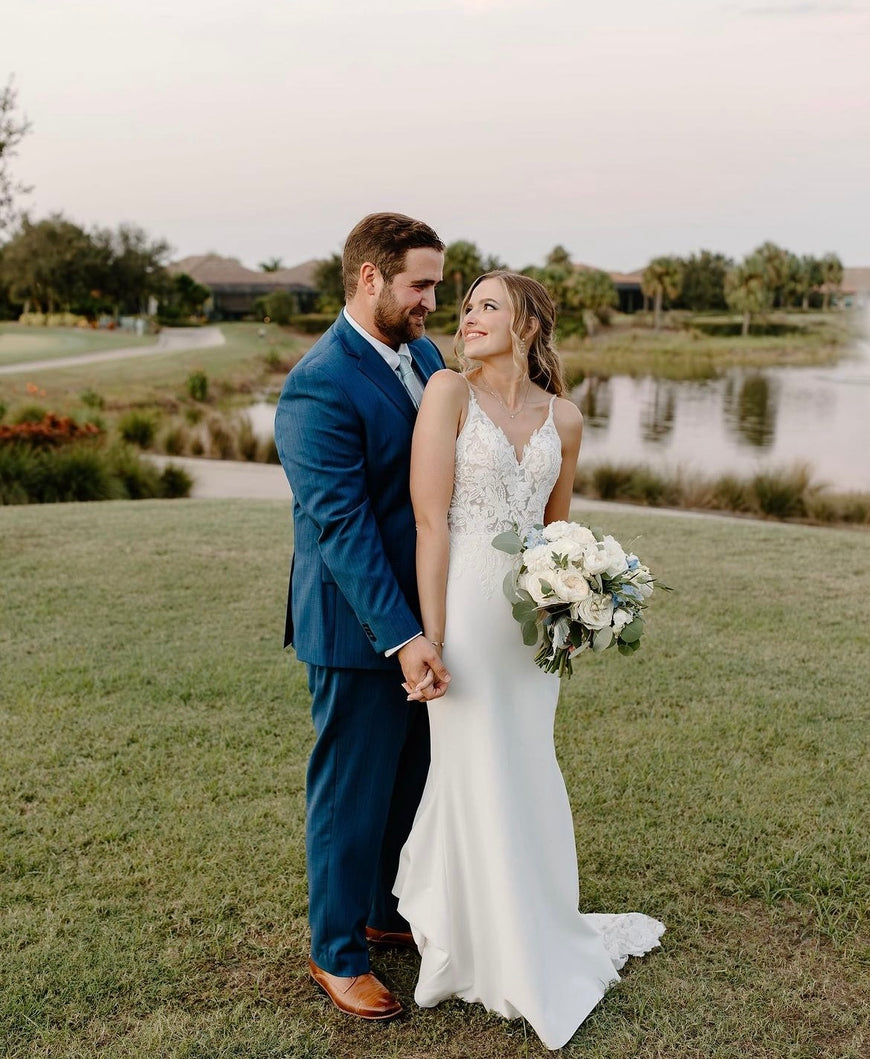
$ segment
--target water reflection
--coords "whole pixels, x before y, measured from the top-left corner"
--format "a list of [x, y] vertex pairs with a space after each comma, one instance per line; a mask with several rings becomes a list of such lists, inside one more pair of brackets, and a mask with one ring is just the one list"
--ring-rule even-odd
[[702, 381], [681, 381], [613, 376], [605, 380], [587, 379], [571, 393], [584, 415], [585, 425], [581, 459], [590, 463], [641, 463], [666, 472], [679, 468], [711, 476], [727, 473], [749, 475], [763, 468], [782, 468], [805, 462], [816, 479], [838, 490], [870, 490], [870, 341], [857, 342], [855, 352], [833, 367], [750, 370], [735, 368], [721, 377]]
[[673, 429], [676, 412], [676, 390], [674, 381], [655, 379], [653, 383], [652, 395], [641, 410], [640, 423], [643, 440], [650, 442], [660, 442], [669, 436]]
[[610, 380], [589, 375], [576, 389], [573, 395], [583, 415], [587, 425], [595, 427], [605, 426], [610, 416], [611, 406], [611, 391]]
[[776, 423], [776, 404], [775, 387], [766, 375], [753, 373], [741, 379], [735, 376], [729, 376], [726, 381], [724, 396], [724, 413], [726, 421], [730, 428], [751, 445], [761, 448], [769, 447], [773, 441]]

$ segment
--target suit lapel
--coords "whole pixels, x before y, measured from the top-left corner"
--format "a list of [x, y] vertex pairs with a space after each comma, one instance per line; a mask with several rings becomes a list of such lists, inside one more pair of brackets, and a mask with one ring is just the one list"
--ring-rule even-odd
[[416, 416], [416, 409], [402, 382], [374, 347], [353, 328], [341, 314], [334, 326], [337, 334], [348, 352], [357, 359], [359, 370], [389, 398], [412, 424]]

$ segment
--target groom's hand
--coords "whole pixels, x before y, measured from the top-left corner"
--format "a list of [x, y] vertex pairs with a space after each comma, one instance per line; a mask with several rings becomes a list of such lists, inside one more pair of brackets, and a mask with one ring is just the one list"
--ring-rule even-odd
[[410, 700], [429, 701], [444, 695], [451, 678], [434, 645], [421, 634], [399, 649], [397, 654], [405, 679], [404, 686]]

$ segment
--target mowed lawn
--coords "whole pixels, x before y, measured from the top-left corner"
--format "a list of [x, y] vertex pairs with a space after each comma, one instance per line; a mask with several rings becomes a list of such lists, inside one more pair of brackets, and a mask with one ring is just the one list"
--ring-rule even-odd
[[[394, 1024], [364, 1024], [340, 1015], [308, 981], [303, 831], [305, 764], [312, 737], [304, 669], [280, 649], [291, 526], [286, 502], [142, 501], [0, 509], [0, 784], [0, 1055], [11, 1057], [251, 1057], [494, 1058], [546, 1055], [531, 1030], [455, 1001], [423, 1012], [412, 1001], [416, 959], [409, 953], [373, 957], [409, 1010]], [[638, 655], [587, 657], [563, 692], [556, 737], [575, 816], [582, 901], [589, 911], [641, 910], [667, 923], [662, 949], [634, 962], [562, 1054], [590, 1059], [749, 1059], [858, 1059], [870, 1053], [870, 870], [868, 726], [870, 691], [870, 535], [864, 532], [638, 512], [592, 518], [635, 549], [675, 592], [654, 597], [645, 643]]]

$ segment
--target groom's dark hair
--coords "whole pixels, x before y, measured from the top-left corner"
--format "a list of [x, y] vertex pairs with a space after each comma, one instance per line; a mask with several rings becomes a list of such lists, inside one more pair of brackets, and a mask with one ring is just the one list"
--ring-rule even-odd
[[361, 266], [366, 262], [374, 263], [388, 284], [403, 269], [407, 252], [412, 249], [431, 248], [443, 253], [445, 245], [432, 228], [423, 222], [398, 213], [374, 213], [365, 217], [356, 225], [348, 236], [343, 250], [342, 261], [343, 281], [346, 299], [350, 300], [356, 292]]

